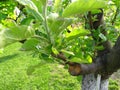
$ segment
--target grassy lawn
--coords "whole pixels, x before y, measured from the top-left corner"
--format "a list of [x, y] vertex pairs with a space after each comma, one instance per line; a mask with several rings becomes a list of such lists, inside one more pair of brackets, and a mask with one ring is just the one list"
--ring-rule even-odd
[[57, 64], [59, 63], [45, 63], [37, 57], [32, 58], [31, 52], [23, 52], [19, 51], [21, 45], [20, 43], [16, 43], [11, 45], [7, 47], [6, 47], [3, 54], [0, 54], [0, 90], [80, 90], [80, 83], [78, 79], [81, 79], [78, 77], [74, 77], [70, 75], [69, 74], [67, 70], [62, 67], [64, 66]]

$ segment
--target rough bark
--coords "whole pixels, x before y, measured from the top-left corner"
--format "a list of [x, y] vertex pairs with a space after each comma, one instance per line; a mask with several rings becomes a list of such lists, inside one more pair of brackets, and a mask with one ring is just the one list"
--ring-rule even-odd
[[82, 88], [82, 90], [108, 90], [109, 80], [107, 79], [101, 80], [101, 75], [99, 75], [96, 77], [95, 78], [95, 74], [89, 74], [87, 75], [83, 75]]
[[105, 80], [101, 80], [100, 89], [101, 90], [108, 90], [109, 80], [107, 79], [103, 79]]
[[83, 75], [82, 86], [82, 90], [96, 90], [96, 86], [95, 88], [96, 85], [96, 82], [97, 80], [94, 75], [95, 74], [91, 74], [87, 75]]
[[109, 54], [107, 54], [107, 60], [106, 65], [107, 73], [110, 74], [111, 74], [116, 71], [120, 68], [120, 36], [119, 36], [114, 46]]
[[96, 78], [94, 74], [90, 74], [86, 75], [83, 75], [82, 86], [82, 90], [101, 90], [99, 89], [100, 87], [100, 83], [101, 77], [99, 76]]

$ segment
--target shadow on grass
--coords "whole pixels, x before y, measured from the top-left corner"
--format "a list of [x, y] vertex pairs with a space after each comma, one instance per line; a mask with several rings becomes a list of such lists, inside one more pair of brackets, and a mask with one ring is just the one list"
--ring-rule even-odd
[[16, 57], [17, 56], [19, 55], [17, 54], [12, 54], [14, 55], [9, 55], [1, 57], [0, 58], [0, 63], [10, 60]]
[[27, 75], [32, 75], [32, 73], [36, 70], [34, 69], [39, 68], [44, 65], [48, 63], [43, 62], [45, 63], [38, 63], [37, 65], [29, 66], [27, 70]]

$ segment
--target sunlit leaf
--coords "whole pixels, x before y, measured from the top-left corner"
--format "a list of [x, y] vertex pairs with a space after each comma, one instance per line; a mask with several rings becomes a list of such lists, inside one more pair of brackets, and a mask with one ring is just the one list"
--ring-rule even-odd
[[2, 47], [0, 50], [0, 54], [2, 54], [4, 50]]
[[66, 39], [69, 40], [74, 39], [81, 36], [85, 36], [91, 33], [87, 30], [82, 29], [78, 30], [80, 29], [76, 29], [74, 30], [73, 30], [69, 33], [66, 34]]
[[81, 60], [83, 59], [77, 57], [74, 57], [68, 61], [79, 63], [89, 63], [89, 62], [85, 60]]
[[62, 49], [61, 51], [66, 54], [73, 55], [74, 57], [75, 54], [73, 52], [64, 50]]
[[59, 54], [59, 53], [56, 48], [52, 47], [52, 51], [55, 55]]
[[94, 10], [95, 9], [102, 8], [106, 7], [106, 4], [104, 0], [78, 0], [68, 5], [63, 12], [63, 16], [66, 17], [73, 15], [80, 14], [82, 14], [88, 11]]
[[52, 21], [51, 22], [56, 20], [59, 16], [59, 14], [57, 13], [50, 13], [47, 17], [48, 21]]
[[62, 7], [61, 8], [62, 4], [62, 0], [55, 0], [54, 6], [54, 10], [55, 12], [59, 12], [60, 11]]
[[91, 63], [92, 63], [92, 59], [90, 55], [88, 55], [87, 58], [88, 62]]

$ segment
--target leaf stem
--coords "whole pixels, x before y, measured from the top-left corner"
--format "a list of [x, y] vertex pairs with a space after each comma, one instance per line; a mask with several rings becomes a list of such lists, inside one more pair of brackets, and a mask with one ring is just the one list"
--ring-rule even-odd
[[50, 32], [47, 21], [47, 1], [43, 8], [43, 14], [44, 20], [44, 24], [47, 35], [47, 36], [49, 40], [50, 44], [52, 44], [51, 36]]

